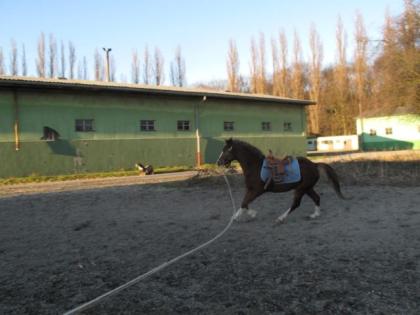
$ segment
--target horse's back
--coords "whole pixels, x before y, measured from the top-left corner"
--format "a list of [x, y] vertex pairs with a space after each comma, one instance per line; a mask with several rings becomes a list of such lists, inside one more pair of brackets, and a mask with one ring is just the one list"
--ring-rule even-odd
[[301, 173], [301, 180], [304, 184], [311, 183], [315, 183], [318, 181], [319, 177], [319, 171], [316, 163], [312, 162], [312, 161], [305, 157], [300, 156], [296, 158], [298, 160]]
[[294, 182], [286, 183], [282, 183], [270, 185], [271, 186], [269, 190], [269, 191], [274, 192], [285, 192], [299, 187], [305, 179], [307, 171], [306, 171], [311, 163], [314, 164], [314, 163], [304, 157], [299, 156], [295, 158], [298, 161], [300, 174], [300, 178], [298, 181]]

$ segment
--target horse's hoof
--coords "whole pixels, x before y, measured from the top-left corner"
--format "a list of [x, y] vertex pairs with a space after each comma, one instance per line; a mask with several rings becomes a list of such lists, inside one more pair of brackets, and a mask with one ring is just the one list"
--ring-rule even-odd
[[312, 214], [307, 217], [312, 220], [317, 218], [321, 215], [316, 214]]
[[275, 226], [277, 226], [285, 223], [285, 220], [283, 219], [276, 219], [276, 221], [274, 223]]
[[233, 221], [237, 222], [241, 222], [242, 221], [240, 217], [238, 216], [239, 217], [234, 217]]
[[240, 221], [240, 217], [241, 218], [244, 211], [244, 209], [243, 208], [239, 208], [236, 212], [233, 217], [235, 221]]
[[256, 220], [256, 218], [254, 217], [246, 216], [242, 216], [234, 220], [237, 222], [240, 223], [246, 223]]
[[257, 211], [253, 210], [254, 209], [249, 209], [247, 212], [247, 214], [251, 220], [255, 219], [257, 214]]

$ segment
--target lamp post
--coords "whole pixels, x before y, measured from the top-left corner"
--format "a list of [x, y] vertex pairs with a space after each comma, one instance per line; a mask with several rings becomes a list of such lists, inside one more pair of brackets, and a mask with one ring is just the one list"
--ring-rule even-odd
[[108, 83], [110, 80], [110, 73], [109, 56], [109, 52], [113, 49], [109, 48], [103, 48], [104, 52], [105, 50], [106, 56], [106, 79]]

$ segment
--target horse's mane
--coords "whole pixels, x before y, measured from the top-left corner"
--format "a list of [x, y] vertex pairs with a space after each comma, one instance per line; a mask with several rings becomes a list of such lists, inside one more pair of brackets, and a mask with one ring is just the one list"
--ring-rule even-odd
[[239, 140], [233, 140], [233, 143], [240, 146], [245, 149], [251, 153], [255, 154], [256, 155], [260, 158], [263, 158], [264, 156], [264, 154], [256, 147], [246, 142]]

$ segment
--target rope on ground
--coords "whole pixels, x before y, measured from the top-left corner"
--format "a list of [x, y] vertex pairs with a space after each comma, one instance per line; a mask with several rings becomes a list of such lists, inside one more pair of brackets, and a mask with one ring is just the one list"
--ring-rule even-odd
[[188, 256], [204, 248], [212, 243], [222, 236], [231, 226], [233, 222], [236, 209], [235, 203], [229, 181], [224, 173], [224, 178], [227, 185], [233, 208], [233, 212], [229, 222], [223, 230], [218, 234], [214, 237], [208, 241], [185, 253], [166, 262], [131, 280], [124, 284], [101, 295], [96, 298], [68, 311], [63, 314], [68, 315], [76, 314], [94, 306], [99, 303], [104, 299], [112, 296], [127, 288], [152, 275], [163, 269]]

